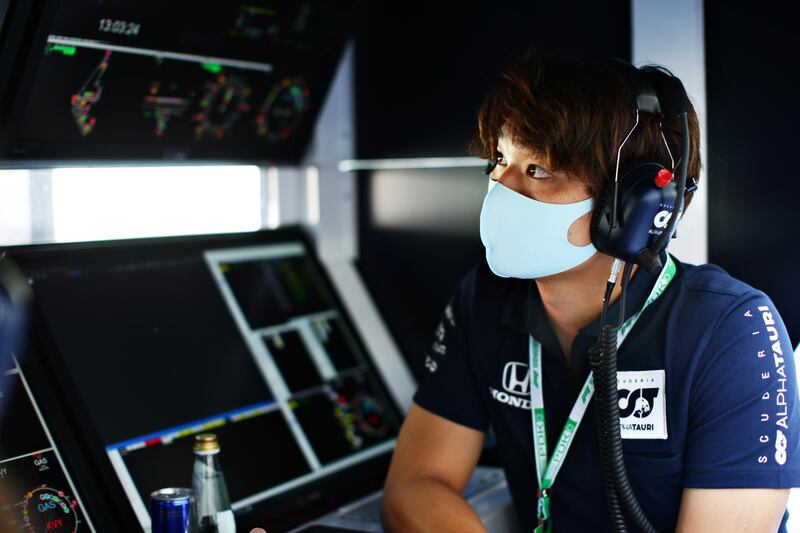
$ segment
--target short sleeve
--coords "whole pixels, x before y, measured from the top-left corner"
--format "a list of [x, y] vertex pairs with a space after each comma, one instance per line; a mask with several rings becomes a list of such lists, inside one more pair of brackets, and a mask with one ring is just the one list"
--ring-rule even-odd
[[704, 350], [690, 386], [689, 423], [687, 436], [684, 486], [694, 488], [785, 488], [800, 486], [800, 420], [798, 416], [798, 394], [794, 356], [786, 329], [773, 303], [763, 293], [754, 293], [736, 301], [720, 319]]
[[489, 423], [489, 417], [480, 398], [473, 368], [471, 364], [466, 332], [468, 328], [467, 298], [462, 295], [464, 291], [464, 281], [445, 308], [440, 321], [434, 333], [434, 339], [425, 358], [425, 373], [413, 401], [425, 409], [456, 423], [481, 431], [486, 431]]

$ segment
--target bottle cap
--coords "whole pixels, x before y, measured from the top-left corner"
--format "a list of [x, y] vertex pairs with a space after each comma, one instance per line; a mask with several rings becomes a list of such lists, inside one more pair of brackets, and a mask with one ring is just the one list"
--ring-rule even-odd
[[205, 454], [212, 454], [220, 451], [219, 443], [215, 434], [206, 433], [195, 435], [194, 452]]

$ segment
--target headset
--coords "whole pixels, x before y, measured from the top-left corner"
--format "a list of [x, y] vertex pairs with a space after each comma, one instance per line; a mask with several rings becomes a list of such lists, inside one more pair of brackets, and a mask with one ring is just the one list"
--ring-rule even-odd
[[[695, 178], [688, 178], [689, 146], [688, 116], [689, 100], [679, 79], [671, 75], [659, 81], [658, 87], [654, 87], [644, 73], [631, 64], [618, 59], [610, 59], [607, 63], [625, 83], [630, 92], [636, 121], [616, 151], [614, 179], [609, 179], [593, 212], [591, 227], [591, 241], [598, 250], [626, 262], [633, 262], [652, 272], [658, 272], [662, 266], [659, 257], [673, 235], [684, 206], [684, 195], [697, 189]], [[677, 116], [681, 119], [683, 144], [678, 164], [678, 177], [674, 176], [675, 162], [662, 131], [662, 137], [673, 166], [670, 170], [657, 162], [636, 160], [621, 164], [622, 149], [637, 128], [642, 112], [656, 116], [660, 124], [665, 116]]]
[[[653, 273], [659, 272], [662, 267], [660, 256], [673, 236], [684, 206], [685, 195], [697, 189], [696, 180], [687, 177], [690, 148], [688, 119], [689, 99], [679, 79], [671, 75], [658, 78], [656, 87], [636, 66], [618, 59], [610, 59], [608, 63], [629, 89], [635, 113], [635, 123], [617, 149], [613, 179], [608, 179], [593, 212], [590, 232], [593, 245], [600, 251], [615, 258], [611, 274], [608, 280], [601, 315], [601, 333], [597, 343], [589, 352], [595, 388], [595, 405], [602, 474], [606, 492], [609, 514], [614, 531], [627, 532], [626, 516], [642, 531], [650, 533], [656, 531], [645, 515], [632, 491], [625, 468], [620, 430], [617, 375], [617, 334], [624, 320], [625, 299], [634, 263]], [[631, 160], [621, 165], [622, 148], [637, 128], [642, 112], [657, 117], [660, 128], [664, 117], [678, 116], [681, 124], [682, 144], [677, 166], [662, 130], [661, 135], [672, 165], [669, 169], [654, 161]], [[608, 307], [623, 261], [625, 265], [622, 277], [619, 316], [615, 324], [606, 323]]]

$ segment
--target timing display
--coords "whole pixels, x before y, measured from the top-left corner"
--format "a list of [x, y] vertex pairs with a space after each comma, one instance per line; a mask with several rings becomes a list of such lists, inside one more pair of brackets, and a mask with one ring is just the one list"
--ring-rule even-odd
[[250, 0], [246, 2], [193, 4], [189, 10], [183, 3], [159, 2], [63, 0], [39, 58], [35, 81], [21, 92], [28, 102], [20, 107], [20, 127], [15, 131], [10, 156], [17, 159], [36, 158], [41, 150], [56, 159], [217, 159], [299, 161], [304, 154], [327, 89], [344, 45], [344, 20], [351, 2]]
[[141, 24], [127, 21], [108, 19], [104, 18], [99, 20], [99, 26], [98, 30], [102, 32], [133, 36], [138, 35], [141, 28]]

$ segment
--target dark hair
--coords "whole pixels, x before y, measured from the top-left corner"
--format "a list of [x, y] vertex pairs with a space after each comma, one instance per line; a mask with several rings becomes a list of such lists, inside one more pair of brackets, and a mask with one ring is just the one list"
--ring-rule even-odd
[[[478, 129], [473, 137], [470, 148], [471, 154], [491, 160], [496, 157], [498, 138], [502, 133], [515, 143], [545, 158], [550, 170], [570, 173], [585, 182], [591, 194], [598, 200], [605, 181], [613, 178], [617, 150], [635, 122], [635, 108], [627, 85], [605, 59], [557, 53], [538, 49], [529, 49], [505, 68], [500, 78], [485, 96], [478, 113]], [[640, 113], [639, 124], [621, 151], [621, 169], [626, 161], [641, 160], [657, 161], [669, 169], [670, 159], [665, 148], [657, 118], [647, 113]], [[690, 150], [688, 175], [698, 180], [700, 167], [698, 122], [694, 108], [690, 105], [689, 112]], [[663, 121], [663, 131], [675, 162], [681, 155], [681, 138], [679, 118], [666, 116]], [[659, 79], [673, 75], [661, 66], [649, 65], [639, 68], [657, 88]], [[691, 192], [687, 197], [687, 207], [691, 197]]]

